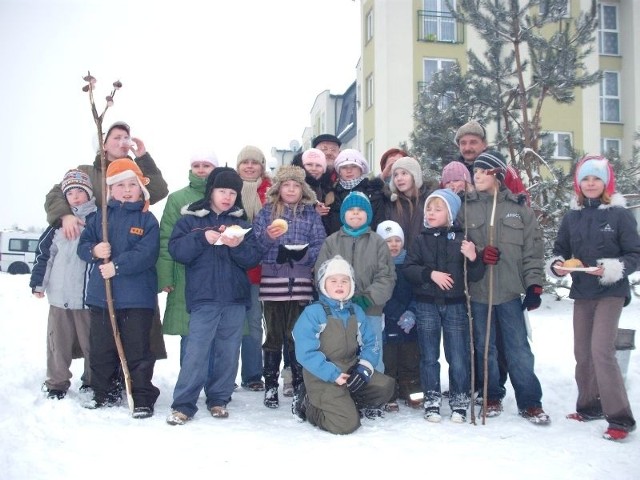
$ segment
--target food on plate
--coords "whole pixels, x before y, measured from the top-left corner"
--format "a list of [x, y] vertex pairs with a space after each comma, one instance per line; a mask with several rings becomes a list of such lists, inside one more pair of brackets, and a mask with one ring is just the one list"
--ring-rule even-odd
[[226, 227], [228, 228], [226, 229], [231, 230], [242, 230], [242, 227], [239, 225], [231, 225]]
[[272, 227], [276, 227], [281, 228], [285, 233], [288, 229], [288, 223], [283, 219], [275, 219], [271, 224]]
[[562, 266], [566, 268], [580, 268], [584, 267], [583, 263], [579, 259], [575, 258], [570, 258], [564, 262]]

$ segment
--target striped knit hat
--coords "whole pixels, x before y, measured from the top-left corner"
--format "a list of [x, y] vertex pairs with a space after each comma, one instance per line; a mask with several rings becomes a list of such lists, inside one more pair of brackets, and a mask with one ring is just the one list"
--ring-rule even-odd
[[500, 152], [493, 150], [488, 150], [481, 153], [476, 159], [473, 164], [474, 169], [479, 168], [485, 170], [497, 170], [495, 177], [502, 183], [504, 180], [507, 168], [507, 162]]

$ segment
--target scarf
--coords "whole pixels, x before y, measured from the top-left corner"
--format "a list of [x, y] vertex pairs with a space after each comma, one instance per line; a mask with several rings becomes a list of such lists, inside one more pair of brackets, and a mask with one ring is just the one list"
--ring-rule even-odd
[[340, 179], [339, 182], [342, 187], [346, 190], [352, 190], [366, 178], [365, 176], [361, 176], [361, 177], [355, 179], [349, 180], [344, 180]]
[[243, 207], [248, 217], [249, 221], [253, 221], [258, 212], [263, 206], [261, 202], [257, 190], [263, 178], [259, 178], [256, 180], [243, 180], [243, 185], [241, 194]]
[[402, 249], [399, 254], [395, 257], [393, 259], [395, 265], [401, 265], [403, 264], [407, 254], [407, 251], [404, 249]]
[[343, 231], [347, 234], [353, 237], [357, 237], [361, 235], [370, 229], [369, 225], [365, 225], [361, 227], [358, 229], [354, 229], [349, 226], [345, 224], [345, 225], [342, 226]]

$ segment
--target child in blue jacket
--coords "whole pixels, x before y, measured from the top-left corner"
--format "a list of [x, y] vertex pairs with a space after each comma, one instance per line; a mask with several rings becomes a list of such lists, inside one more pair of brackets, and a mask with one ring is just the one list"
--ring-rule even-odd
[[89, 217], [81, 235], [77, 251], [80, 258], [90, 264], [89, 278], [85, 299], [91, 310], [90, 357], [94, 398], [84, 406], [95, 409], [119, 403], [120, 392], [116, 384], [119, 374], [120, 364], [107, 305], [105, 280], [110, 278], [116, 318], [131, 378], [134, 409], [133, 418], [147, 418], [153, 415], [154, 405], [160, 390], [151, 383], [156, 358], [150, 351], [150, 332], [157, 299], [157, 277], [155, 267], [159, 250], [159, 228], [157, 220], [148, 210], [149, 203], [148, 180], [135, 162], [127, 158], [111, 161], [106, 173], [106, 183], [109, 189], [107, 206], [108, 242], [103, 241], [101, 210]]

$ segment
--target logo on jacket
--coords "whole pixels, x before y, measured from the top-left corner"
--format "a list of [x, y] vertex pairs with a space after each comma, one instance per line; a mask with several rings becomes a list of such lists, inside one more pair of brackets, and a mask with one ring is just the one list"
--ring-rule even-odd
[[143, 236], [144, 232], [144, 229], [139, 227], [131, 227], [130, 230], [130, 234], [141, 236]]
[[614, 232], [614, 229], [608, 223], [602, 227], [601, 231], [610, 233]]
[[521, 213], [514, 212], [510, 212], [506, 214], [505, 218], [516, 218], [520, 219], [522, 218], [520, 214]]

